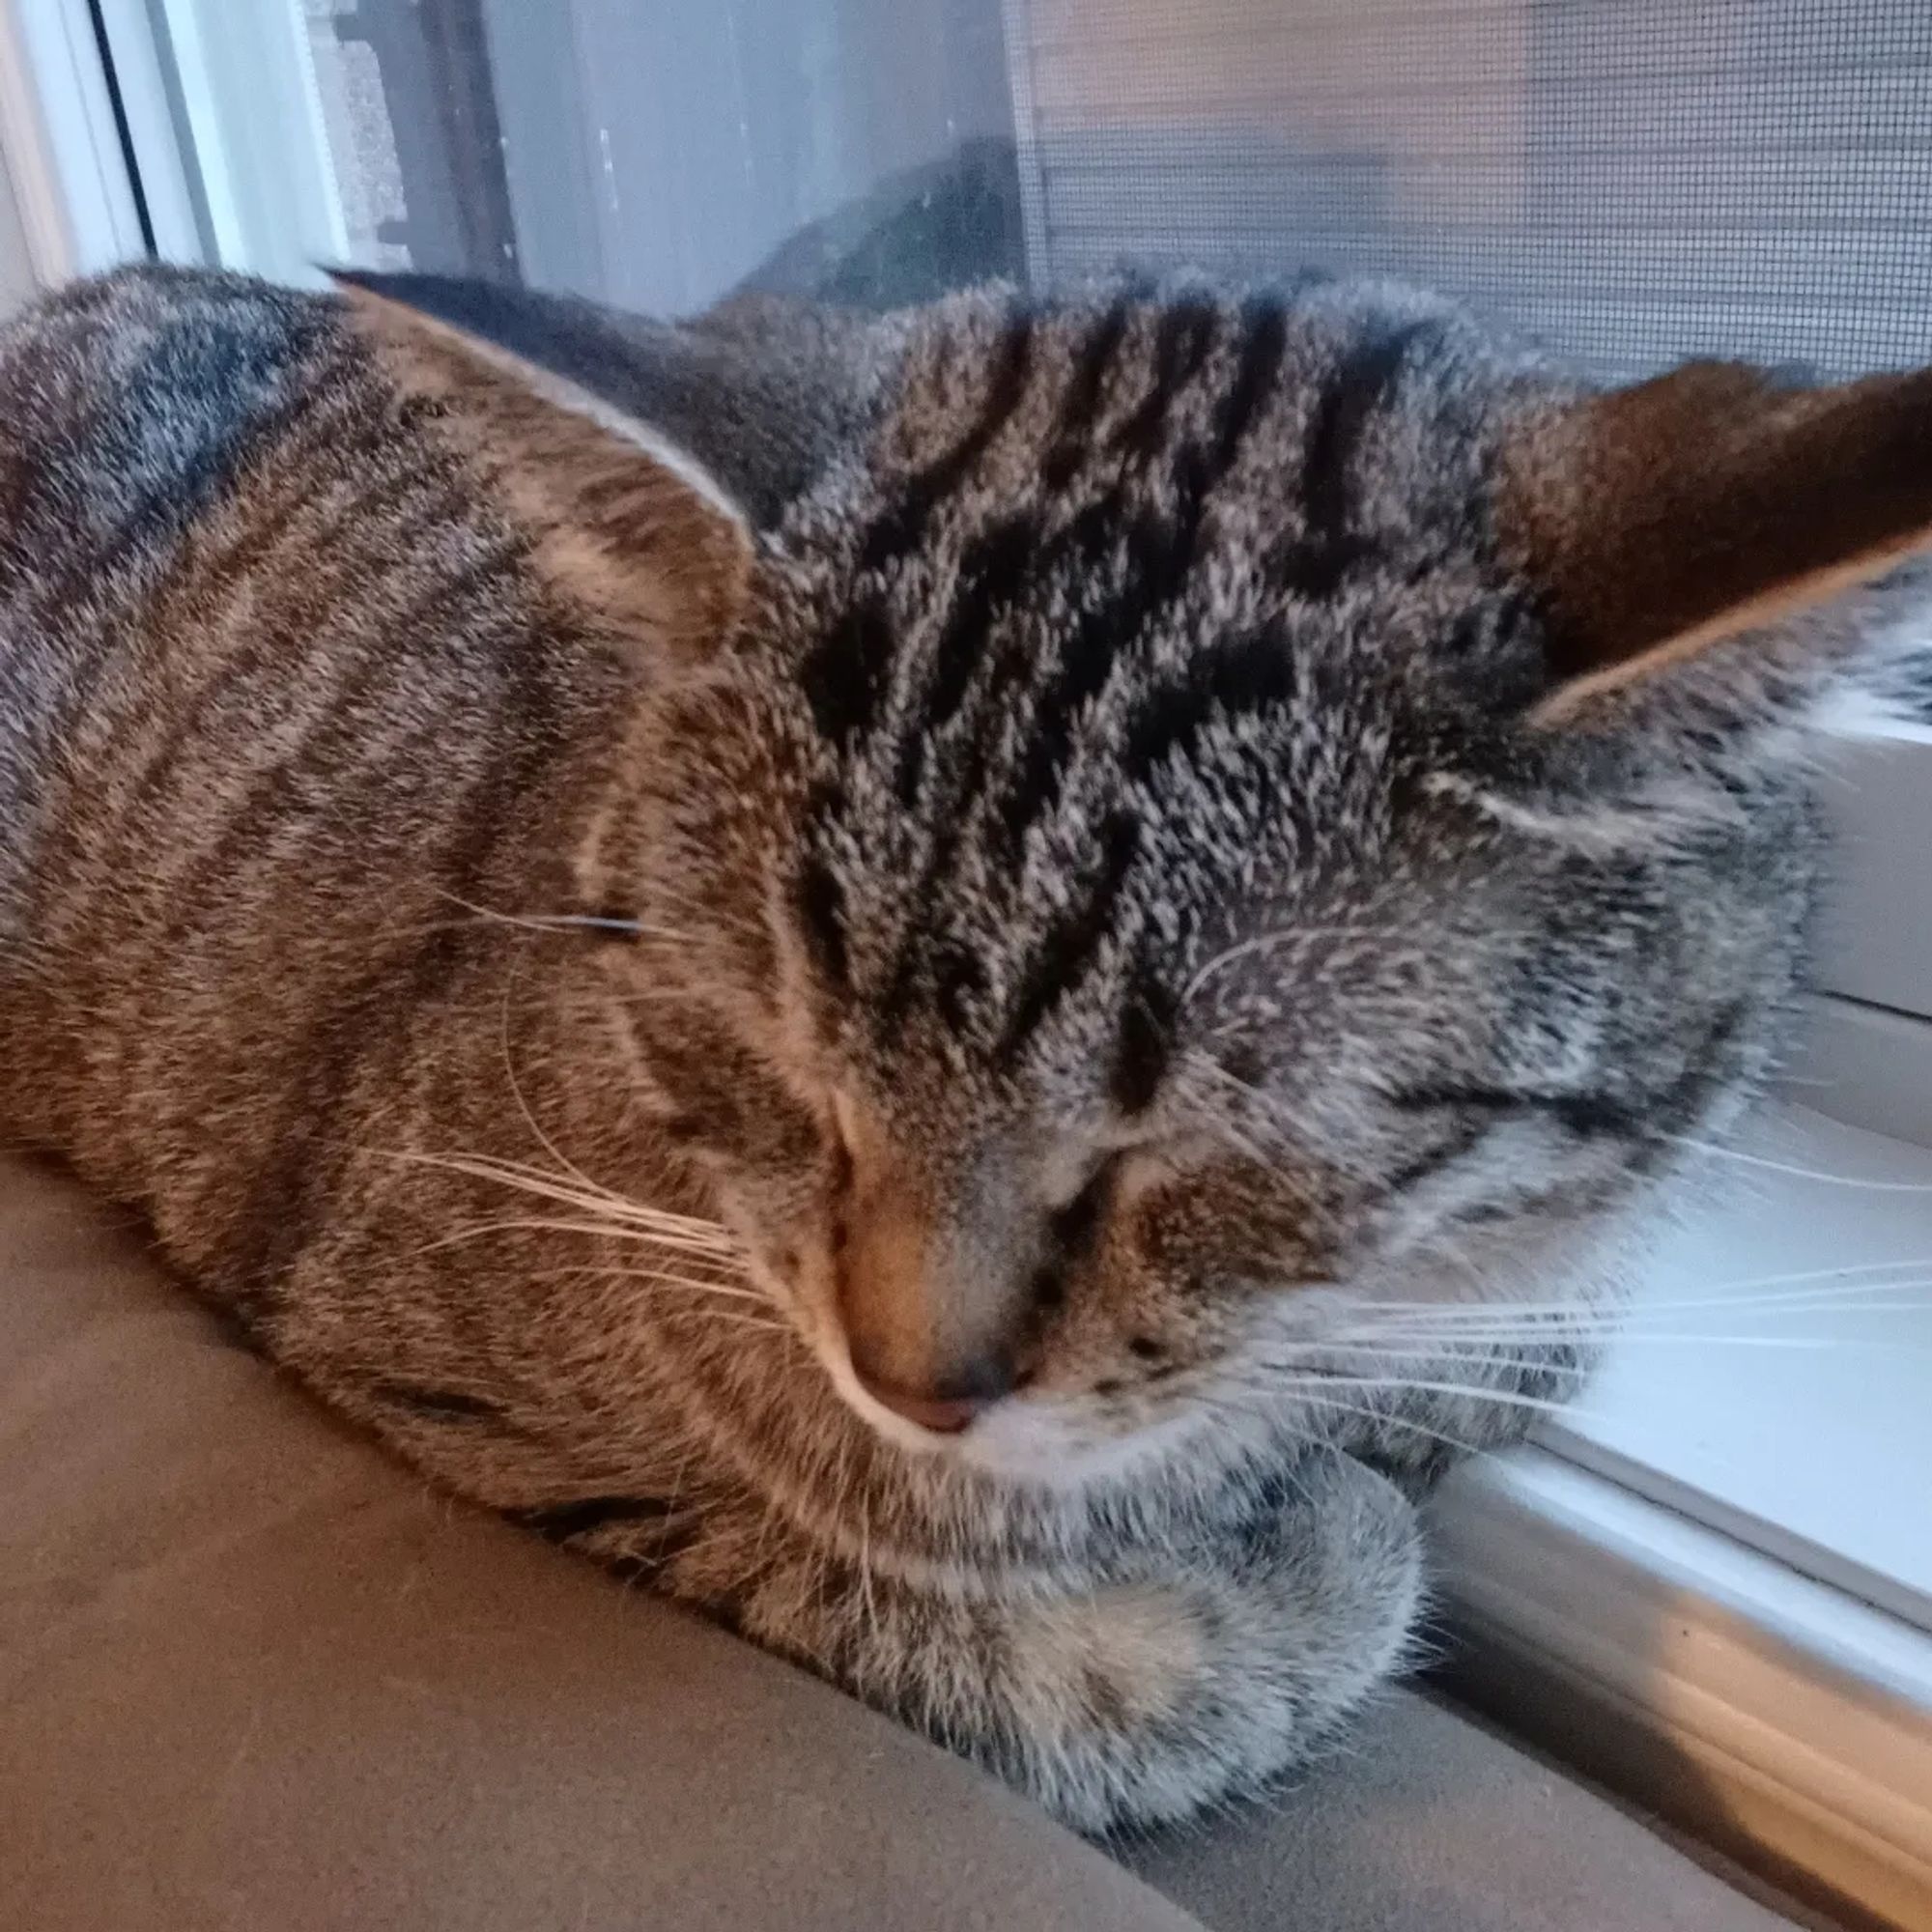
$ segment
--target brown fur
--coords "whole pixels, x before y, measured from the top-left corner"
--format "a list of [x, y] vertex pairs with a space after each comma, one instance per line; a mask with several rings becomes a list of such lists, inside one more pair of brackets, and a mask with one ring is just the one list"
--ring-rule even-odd
[[1877, 376], [1840, 386], [1792, 387], [1744, 364], [1695, 363], [1631, 388], [1533, 407], [1508, 438], [1503, 456], [1499, 532], [1512, 556], [1548, 598], [1559, 666], [1569, 673], [1626, 673], [1637, 658], [1661, 648], [1679, 658], [1873, 580], [1932, 544], [1932, 372]]
[[[835, 380], [755, 461], [709, 465], [597, 398], [371, 294], [347, 301], [156, 270], [74, 287], [0, 333], [0, 1115], [146, 1216], [166, 1261], [308, 1386], [442, 1485], [716, 1614], [975, 1757], [1090, 1830], [1180, 1816], [1302, 1762], [1405, 1653], [1421, 1588], [1413, 1493], [1453, 1452], [1504, 1440], [1573, 1381], [1599, 1323], [1625, 1214], [1689, 1138], [1721, 1130], [1765, 1072], [1799, 961], [1811, 844], [1796, 742], [1816, 701], [1894, 651], [1861, 606], [1686, 654], [1663, 632], [1703, 620], [1697, 571], [1728, 568], [1722, 491], [1646, 510], [1654, 403], [1591, 406], [1427, 298], [1383, 289], [1102, 295], [1037, 306], [994, 290], [878, 327], [742, 325], [738, 347]], [[1719, 590], [1753, 597], [1792, 563], [1763, 454], [1827, 455], [1859, 482], [1840, 404], [1758, 410], [1752, 386], [1690, 378], [1743, 407], [1740, 538], [1763, 546]], [[1876, 499], [1833, 526], [1848, 559], [1913, 496], [1890, 430], [1871, 446]], [[717, 334], [597, 330], [597, 342], [674, 348], [686, 420]], [[1465, 1347], [1427, 1318], [1478, 1296], [1504, 1338]], [[734, 506], [721, 469], [769, 491], [771, 515]], [[1636, 649], [1635, 681], [1567, 681]], [[1600, 597], [1620, 645], [1581, 650]]]

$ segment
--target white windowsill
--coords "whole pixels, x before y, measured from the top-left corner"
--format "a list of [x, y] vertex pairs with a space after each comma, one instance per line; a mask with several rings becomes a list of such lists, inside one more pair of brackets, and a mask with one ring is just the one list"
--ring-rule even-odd
[[[1932, 1633], [1932, 1151], [1840, 1122], [1807, 1106], [1787, 1105], [1748, 1135], [1746, 1151], [1781, 1168], [1696, 1159], [1698, 1188], [1719, 1198], [1686, 1212], [1653, 1257], [1621, 1339], [1581, 1400], [1540, 1436], [1552, 1451]], [[1838, 1179], [1809, 1179], [1780, 1169], [1807, 1169]]]
[[1510, 1728], [1697, 1838], [1829, 1910], [1907, 1932], [1932, 1927], [1932, 1637], [1542, 1448], [1460, 1471], [1435, 1506], [1438, 1585], [1451, 1627], [1445, 1675], [1463, 1695]]
[[[1436, 1507], [1440, 1581], [1457, 1636], [1453, 1674], [1466, 1691], [1513, 1727], [1695, 1834], [1789, 1883], [1913, 1932], [1932, 1925], [1932, 1151], [1833, 1119], [1816, 1109], [1852, 1095], [1803, 1087], [1808, 1102], [1778, 1108], [1744, 1144], [1758, 1158], [1841, 1177], [1828, 1181], [1721, 1159], [1697, 1164], [1710, 1191], [1660, 1243], [1632, 1307], [1631, 1329], [1575, 1409], [1542, 1429], [1537, 1447], [1462, 1471]], [[1877, 1263], [1872, 1274], [1762, 1286], [1766, 1277]], [[1932, 1028], [1882, 1016], [1909, 1030], [1898, 1053], [1908, 1061]], [[1761, 1300], [1825, 1289], [1813, 1304]]]

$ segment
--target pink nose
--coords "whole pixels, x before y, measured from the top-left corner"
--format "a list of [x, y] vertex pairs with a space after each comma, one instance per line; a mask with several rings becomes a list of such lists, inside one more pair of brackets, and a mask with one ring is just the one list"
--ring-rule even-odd
[[947, 1396], [911, 1390], [875, 1376], [855, 1359], [854, 1369], [861, 1385], [878, 1402], [905, 1419], [934, 1434], [950, 1435], [963, 1432], [986, 1405], [985, 1400], [970, 1396]]

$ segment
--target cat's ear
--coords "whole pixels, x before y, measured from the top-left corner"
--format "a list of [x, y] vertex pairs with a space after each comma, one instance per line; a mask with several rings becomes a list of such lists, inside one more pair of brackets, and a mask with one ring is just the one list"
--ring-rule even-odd
[[402, 392], [442, 404], [442, 422], [469, 458], [483, 485], [533, 541], [538, 565], [591, 617], [633, 643], [701, 655], [729, 635], [746, 604], [754, 547], [745, 518], [715, 479], [683, 449], [571, 383], [435, 317], [345, 279], [339, 284], [355, 321]]
[[734, 296], [697, 318], [672, 323], [626, 313], [572, 296], [431, 273], [336, 270], [338, 284], [395, 301], [561, 379], [693, 455], [719, 480], [756, 528], [769, 529], [869, 417], [882, 377], [901, 349], [905, 321], [770, 296]]
[[1529, 722], [1541, 729], [1613, 727], [1619, 720], [1667, 720], [1674, 709], [1700, 733], [1799, 721], [1845, 688], [1884, 693], [1912, 653], [1924, 654], [1932, 598], [1913, 595], [1899, 566], [1932, 547], [1932, 371], [1878, 376], [1840, 385], [1801, 386], [1743, 364], [1698, 362], [1632, 387], [1537, 405], [1517, 421], [1502, 446], [1496, 523], [1505, 554], [1546, 618], [1554, 682]]

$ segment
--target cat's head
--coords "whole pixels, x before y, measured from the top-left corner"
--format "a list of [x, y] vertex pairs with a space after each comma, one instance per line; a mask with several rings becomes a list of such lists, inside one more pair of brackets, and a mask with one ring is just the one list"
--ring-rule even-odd
[[555, 582], [633, 654], [652, 694], [616, 801], [586, 845], [584, 892], [677, 935], [614, 959], [647, 1115], [705, 1175], [764, 1284], [851, 1405], [893, 1440], [1050, 1478], [1209, 1427], [1235, 1434], [1289, 1405], [1313, 1428], [1425, 1375], [1509, 1383], [1501, 1350], [1457, 1344], [1441, 1306], [1578, 1295], [1620, 1208], [1761, 1076], [1797, 962], [1808, 877], [1803, 761], [1820, 715], [1848, 695], [1906, 702], [1919, 669], [1909, 555], [1932, 544], [1932, 376], [1811, 388], [1712, 363], [1613, 392], [1577, 388], [1492, 349], [1453, 311], [1385, 290], [1315, 289], [1293, 298], [1126, 296], [1041, 307], [978, 295], [893, 327], [892, 369], [867, 422], [771, 530], [755, 531], [690, 453], [571, 386], [383, 300], [360, 299], [407, 384], [438, 392]]

